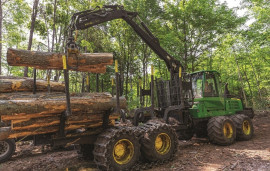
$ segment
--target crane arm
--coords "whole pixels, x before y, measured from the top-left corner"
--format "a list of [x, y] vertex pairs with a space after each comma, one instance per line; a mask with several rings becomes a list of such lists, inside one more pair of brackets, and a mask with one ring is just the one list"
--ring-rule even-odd
[[[73, 32], [76, 30], [83, 30], [96, 25], [109, 21], [116, 19], [122, 19], [126, 21], [142, 39], [160, 58], [165, 62], [167, 67], [171, 74], [179, 72], [179, 67], [183, 68], [180, 62], [173, 57], [166, 51], [160, 46], [158, 39], [154, 36], [146, 25], [140, 19], [137, 12], [132, 12], [124, 10], [123, 6], [115, 5], [105, 5], [101, 8], [97, 6], [95, 9], [79, 12], [74, 14], [71, 19], [71, 23], [69, 29], [69, 37], [73, 37]], [[135, 21], [135, 17], [139, 19], [140, 25]], [[70, 42], [72, 39], [69, 38]]]

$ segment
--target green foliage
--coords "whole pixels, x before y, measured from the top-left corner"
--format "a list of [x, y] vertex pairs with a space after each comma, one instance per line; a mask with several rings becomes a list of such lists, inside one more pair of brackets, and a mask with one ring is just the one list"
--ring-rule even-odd
[[[57, 0], [55, 22], [54, 21], [54, 0], [44, 0], [40, 2], [35, 28], [33, 50], [51, 50], [53, 27], [55, 23], [56, 35], [54, 42], [55, 46], [54, 51], [64, 51], [69, 22], [73, 13], [94, 8], [98, 5], [119, 3], [124, 6], [126, 10], [138, 12], [140, 17], [158, 39], [162, 47], [183, 64], [187, 72], [199, 70], [218, 70], [221, 74], [222, 83], [228, 82], [230, 93], [240, 96], [246, 95], [248, 105], [257, 108], [263, 108], [270, 103], [270, 28], [270, 6], [268, 0], [244, 0], [242, 7], [248, 8], [249, 15], [241, 17], [237, 16], [236, 9], [231, 9], [215, 0], [118, 0], [114, 1], [110, 0]], [[137, 95], [137, 84], [141, 78], [143, 88], [149, 89], [150, 77], [150, 65], [154, 65], [156, 78], [169, 79], [170, 75], [164, 62], [142, 41], [125, 21], [118, 19], [78, 32], [77, 43], [82, 52], [112, 52], [119, 63], [119, 72], [121, 80], [121, 94], [127, 97], [130, 110], [139, 106], [139, 99]], [[31, 21], [31, 6], [24, 0], [15, 0], [5, 4], [3, 9], [6, 15], [3, 21], [4, 30], [3, 41], [4, 47], [12, 47], [26, 49], [28, 40], [28, 31]], [[81, 92], [83, 74], [79, 72], [70, 72], [71, 92]], [[101, 80], [104, 79], [104, 91], [111, 92], [111, 78], [114, 78], [114, 66], [109, 66], [105, 74], [100, 74], [99, 80], [101, 89]], [[18, 76], [22, 76], [22, 67], [9, 67], [4, 60], [5, 73]], [[95, 91], [96, 81], [96, 75], [91, 73], [90, 82], [91, 91]], [[38, 78], [46, 79], [46, 71], [38, 71]], [[255, 19], [251, 25], [243, 27], [246, 21], [251, 18]], [[145, 99], [145, 104], [150, 104], [150, 99]], [[59, 79], [63, 82], [63, 73]], [[52, 75], [56, 75], [56, 71], [52, 71]]]
[[128, 94], [128, 109], [131, 110], [137, 108], [138, 108], [140, 100], [139, 96], [138, 98], [137, 95], [137, 94], [136, 90], [132, 89], [131, 89]]
[[[46, 27], [45, 22], [44, 22], [41, 20], [36, 20], [35, 25], [35, 29], [38, 33], [39, 31], [39, 35], [42, 36], [43, 39], [45, 39], [48, 34], [47, 35], [47, 31]], [[30, 28], [31, 23], [29, 23], [28, 27]]]

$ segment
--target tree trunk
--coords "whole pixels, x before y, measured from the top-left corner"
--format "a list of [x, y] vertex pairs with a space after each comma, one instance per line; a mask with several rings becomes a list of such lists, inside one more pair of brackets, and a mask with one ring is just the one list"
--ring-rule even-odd
[[[55, 42], [55, 38], [57, 42], [56, 30], [55, 26], [56, 18], [56, 11], [57, 5], [56, 4], [56, 0], [54, 0], [54, 5], [53, 20], [53, 28], [52, 41], [52, 45], [51, 52], [55, 52], [55, 46], [54, 48]], [[51, 74], [51, 70], [49, 70], [50, 75]], [[54, 71], [57, 72], [57, 70]]]
[[82, 75], [82, 82], [81, 86], [82, 84], [81, 88], [81, 92], [84, 93], [85, 91], [85, 73], [81, 73]]
[[101, 83], [101, 92], [104, 92], [104, 80], [102, 78]]
[[96, 92], [99, 92], [99, 74], [96, 74]]
[[56, 18], [56, 8], [57, 8], [56, 4], [56, 0], [54, 0], [54, 6], [53, 21], [53, 27], [52, 42], [52, 46], [51, 50], [53, 53], [54, 49], [54, 44], [55, 40], [54, 42], [56, 30], [55, 26]]
[[[183, 21], [184, 19], [183, 27], [184, 41], [183, 40], [184, 44], [184, 68], [183, 68], [184, 70], [188, 70], [188, 65], [187, 65], [188, 63], [187, 58], [188, 54], [187, 56], [188, 49], [187, 44], [187, 35], [186, 26], [187, 28], [186, 23], [186, 18], [184, 13], [184, 17]], [[183, 6], [185, 6], [185, 0], [183, 0]]]
[[246, 71], [244, 71], [244, 75], [246, 79], [247, 84], [248, 83], [249, 90], [251, 97], [252, 105], [254, 108], [255, 104], [253, 98], [253, 93], [252, 92], [250, 83], [246, 73]]
[[129, 75], [129, 67], [130, 63], [129, 62], [129, 57], [128, 59], [127, 62], [128, 60], [127, 65], [126, 78], [125, 83], [126, 81], [125, 86], [125, 96], [127, 100], [128, 98], [128, 89]]
[[[60, 126], [56, 124], [56, 125], [49, 126], [51, 125], [46, 126], [42, 126], [36, 125], [38, 126], [26, 129], [25, 129], [21, 127], [17, 127], [13, 128], [16, 130], [12, 130], [11, 133], [8, 138], [16, 138], [28, 136], [32, 135], [36, 135], [52, 133], [57, 133], [59, 132], [59, 128]], [[92, 128], [97, 128], [102, 127], [102, 120], [95, 120], [90, 122], [77, 124], [65, 124], [65, 131], [71, 130], [75, 130], [83, 128], [83, 129]], [[114, 125], [114, 120], [119, 117], [115, 117], [110, 116], [109, 119], [109, 125]], [[74, 135], [74, 133], [72, 134], [66, 135], [69, 137], [73, 135]]]
[[50, 52], [50, 35], [49, 37], [50, 33], [49, 35], [49, 30], [47, 22], [46, 13], [47, 12], [43, 11], [43, 5], [40, 9], [40, 14], [42, 14], [44, 19], [46, 29], [47, 35], [47, 44], [48, 52]]
[[1, 67], [2, 61], [1, 63], [2, 57], [2, 27], [3, 17], [2, 4], [2, 0], [0, 0], [0, 76], [1, 74], [2, 69]]
[[87, 92], [90, 92], [91, 85], [90, 82], [91, 77], [89, 76], [91, 76], [89, 72], [87, 75], [87, 82], [86, 80], [87, 84]]
[[254, 76], [255, 79], [257, 84], [259, 95], [261, 102], [263, 102], [263, 100], [260, 87], [260, 83], [259, 83], [257, 75], [255, 69], [251, 60], [250, 56], [248, 56], [250, 63], [250, 64], [252, 67], [253, 72]]
[[[52, 93], [54, 94], [40, 93], [34, 94], [23, 92], [25, 93], [8, 93], [0, 95], [1, 100], [0, 107], [0, 114], [2, 121], [7, 120], [37, 118], [43, 117], [54, 116], [60, 114], [66, 110], [66, 102], [65, 93]], [[94, 113], [98, 111], [106, 111], [116, 106], [116, 98], [114, 98], [108, 93], [83, 93], [85, 94], [77, 93], [73, 93], [71, 96], [71, 104], [72, 114], [77, 112], [82, 114], [85, 113]], [[120, 108], [126, 108], [126, 102], [125, 98], [121, 97], [120, 100]]]
[[238, 72], [239, 82], [240, 80], [241, 85], [241, 89], [244, 97], [245, 105], [248, 106], [248, 102], [246, 96], [243, 85], [242, 76], [241, 75], [239, 66], [236, 56], [234, 56], [236, 64], [237, 64]]
[[[9, 65], [12, 66], [23, 66], [34, 67], [38, 69], [53, 69], [62, 70], [63, 68], [63, 60], [62, 56], [65, 55], [61, 53], [45, 52], [32, 51], [22, 50], [18, 50], [10, 48], [9, 47], [7, 54], [7, 60]], [[70, 55], [68, 61], [69, 70], [80, 71], [98, 73], [105, 73], [106, 71], [106, 65], [112, 65], [113, 61], [113, 54], [111, 53], [81, 53], [76, 56], [77, 55]]]
[[[27, 50], [31, 50], [32, 44], [33, 35], [34, 31], [35, 22], [37, 14], [39, 0], [35, 0], [33, 6], [33, 10], [31, 20], [31, 24], [30, 33], [29, 37], [28, 48]], [[25, 67], [24, 72], [24, 77], [28, 77], [28, 67]]]
[[[33, 86], [34, 80], [30, 78], [14, 78], [1, 76], [0, 85], [0, 93], [17, 92], [23, 92], [21, 91], [32, 92], [33, 90]], [[51, 91], [56, 92], [65, 92], [65, 88], [63, 83], [55, 82], [50, 82], [50, 87]], [[47, 81], [41, 80], [36, 80], [36, 91], [48, 91], [47, 88]]]
[[123, 72], [124, 68], [124, 66], [123, 68], [121, 63], [119, 66], [120, 73], [119, 78], [119, 83], [118, 81], [119, 87], [119, 95], [122, 96], [124, 92], [124, 70]]

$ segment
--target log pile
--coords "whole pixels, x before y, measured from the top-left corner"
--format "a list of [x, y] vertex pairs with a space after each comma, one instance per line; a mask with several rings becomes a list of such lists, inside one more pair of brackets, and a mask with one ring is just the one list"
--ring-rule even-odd
[[[63, 68], [63, 55], [65, 54], [60, 53], [50, 52], [30, 51], [24, 50], [20, 50], [9, 48], [7, 52], [7, 61], [10, 66], [23, 66], [34, 67], [38, 69], [51, 69], [62, 70]], [[70, 70], [87, 72], [98, 73], [105, 73], [106, 71], [106, 66], [108, 65], [112, 65], [113, 61], [113, 54], [111, 53], [78, 53], [77, 55], [71, 54], [73, 55], [70, 55], [67, 62]]]
[[[11, 124], [11, 133], [8, 138], [17, 138], [32, 135], [52, 133], [56, 133], [59, 132], [60, 124], [60, 116], [66, 111], [66, 97], [64, 91], [64, 84], [51, 82], [50, 88], [53, 93], [44, 93], [47, 89], [47, 82], [38, 80], [37, 83], [37, 94], [32, 94], [33, 88], [33, 79], [25, 78], [16, 78], [0, 76], [0, 113], [1, 121]], [[72, 115], [67, 117], [65, 123], [65, 130], [75, 130], [81, 128], [85, 128], [83, 129], [100, 127], [103, 122], [103, 118], [106, 113], [116, 106], [116, 99], [112, 97], [109, 93], [85, 93], [83, 94], [71, 94], [71, 105]], [[63, 55], [65, 54], [50, 52], [39, 52], [23, 50], [18, 50], [9, 48], [7, 52], [7, 61], [10, 66], [21, 66], [34, 67], [38, 69], [50, 69], [63, 70]], [[67, 60], [68, 69], [78, 71], [97, 73], [105, 73], [107, 65], [111, 65], [113, 62], [113, 55], [110, 53], [79, 53], [70, 55]], [[111, 114], [109, 117], [110, 124], [114, 124], [114, 119], [119, 118], [119, 114]], [[120, 98], [120, 108], [126, 108], [126, 102], [124, 98]]]
[[[56, 93], [52, 94], [40, 93], [34, 95], [29, 93], [23, 93], [7, 93], [0, 95], [0, 115], [2, 121], [11, 123], [12, 133], [8, 138], [15, 138], [38, 134], [53, 133], [59, 131], [60, 115], [66, 110], [65, 93]], [[74, 130], [80, 128], [89, 128], [100, 127], [102, 124], [102, 119], [105, 112], [116, 106], [116, 99], [112, 97], [109, 93], [85, 93], [83, 94], [71, 94], [71, 104], [72, 114], [66, 121], [65, 130]], [[116, 114], [109, 117], [111, 123], [112, 125], [115, 119], [119, 118], [120, 115]], [[120, 98], [121, 109], [126, 107], [126, 102], [124, 98]]]
[[[22, 77], [14, 77], [4, 76], [0, 76], [0, 93], [20, 92], [31, 92], [33, 91], [34, 81], [32, 78]], [[51, 81], [50, 84], [50, 91], [55, 92], [65, 92], [65, 87], [64, 83], [57, 82]], [[40, 92], [47, 91], [48, 91], [48, 85], [47, 81], [41, 80], [36, 80], [36, 91], [42, 91]]]

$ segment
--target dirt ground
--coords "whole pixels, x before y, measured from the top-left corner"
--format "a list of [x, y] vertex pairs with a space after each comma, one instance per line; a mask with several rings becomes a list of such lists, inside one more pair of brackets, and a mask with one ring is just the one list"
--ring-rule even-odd
[[[255, 134], [252, 140], [248, 141], [238, 141], [230, 146], [218, 146], [209, 143], [207, 139], [200, 139], [194, 138], [189, 141], [179, 141], [179, 149], [175, 159], [171, 162], [161, 166], [154, 167], [148, 171], [187, 170], [187, 171], [200, 170], [206, 171], [211, 170], [235, 170], [270, 171], [270, 112], [256, 112], [256, 115], [254, 121]], [[57, 170], [72, 170], [76, 171], [96, 170], [94, 162], [85, 160], [78, 155], [76, 150], [72, 146], [70, 149], [58, 150], [45, 149], [44, 153], [41, 146], [34, 146], [29, 142], [25, 142], [23, 143], [17, 143], [17, 147], [15, 155], [7, 162], [0, 164], [0, 171], [15, 171], [48, 170], [52, 171]]]

